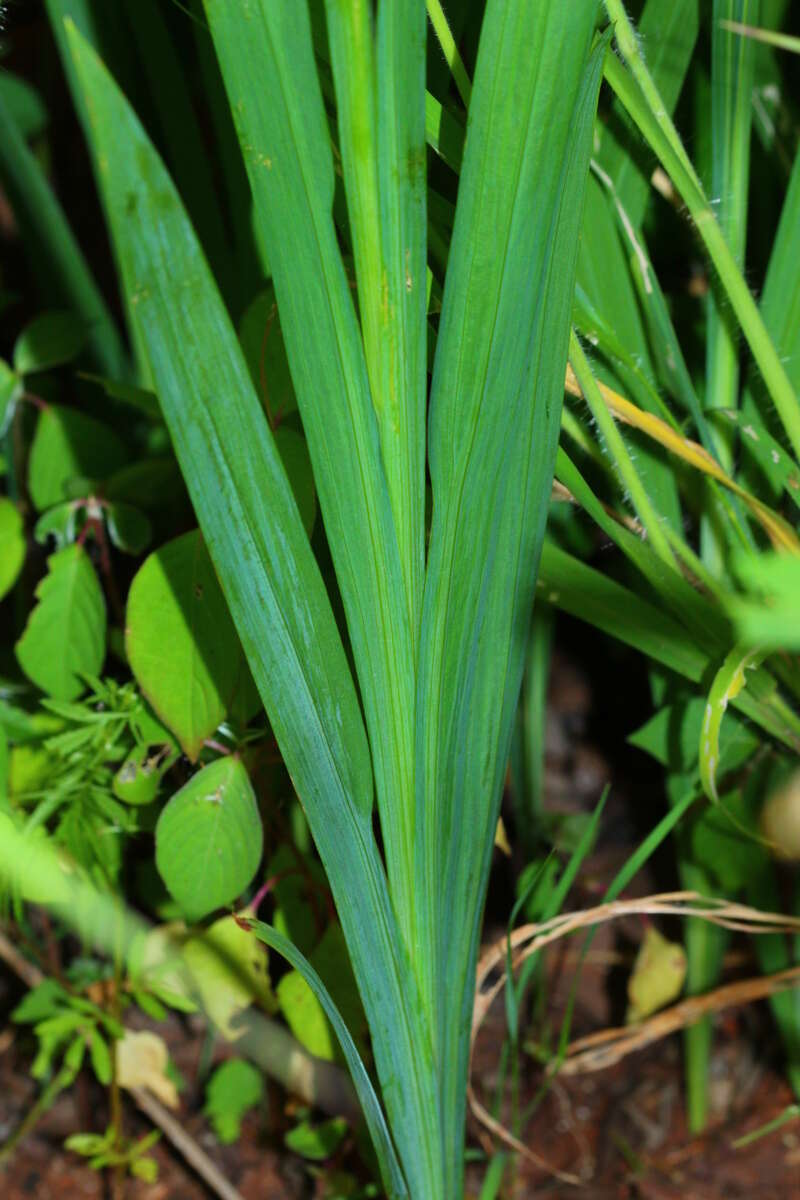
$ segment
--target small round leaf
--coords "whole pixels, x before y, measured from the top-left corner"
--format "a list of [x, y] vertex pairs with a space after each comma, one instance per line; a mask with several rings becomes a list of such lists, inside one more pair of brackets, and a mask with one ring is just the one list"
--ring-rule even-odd
[[214, 910], [233, 901], [251, 882], [261, 860], [263, 835], [256, 799], [246, 770], [238, 758], [227, 755], [201, 769], [166, 805], [156, 826], [156, 864], [165, 885], [190, 921], [198, 921]]

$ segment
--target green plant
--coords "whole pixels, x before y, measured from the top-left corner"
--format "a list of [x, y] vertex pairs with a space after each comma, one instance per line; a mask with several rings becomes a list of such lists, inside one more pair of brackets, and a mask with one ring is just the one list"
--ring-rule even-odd
[[[595, 6], [489, 5], [470, 110], [475, 133], [466, 149], [437, 342], [428, 445], [435, 505], [426, 567], [424, 515], [426, 295], [424, 12], [420, 4], [380, 9], [375, 30], [367, 6], [328, 6], [327, 22], [361, 326], [357, 322], [333, 225], [331, 153], [306, 14], [263, 4], [251, 10], [258, 32], [226, 5], [205, 7], [253, 188], [256, 225], [274, 280], [284, 336], [352, 646], [370, 740], [369, 754], [349, 669], [316, 565], [221, 300], [171, 182], [123, 98], [73, 27], [66, 25], [129, 309], [200, 523], [282, 753], [301, 797], [333, 891], [366, 1008], [392, 1139], [363, 1070], [356, 1075], [389, 1191], [429, 1196], [459, 1193], [471, 986], [485, 883], [517, 690], [556, 437], [574, 256], [604, 42], [592, 49]], [[373, 776], [386, 860], [385, 874], [370, 825]], [[457, 937], [448, 928], [452, 910], [464, 912]], [[502, 229], [508, 251], [498, 260], [493, 244]], [[253, 929], [275, 945], [278, 936], [257, 923]], [[496, 190], [496, 178], [516, 179], [516, 188]], [[192, 287], [191, 312], [181, 297]]]
[[[796, 248], [800, 166], [771, 187], [784, 206], [757, 304], [744, 278], [752, 87], [781, 77], [773, 50], [739, 42], [729, 22], [759, 16], [750, 0], [718, 0], [706, 17], [695, 0], [647, 0], [635, 32], [620, 1], [565, 3], [499, 0], [426, 9], [446, 62], [427, 54], [422, 0], [197, 3], [181, 16], [152, 0], [48, 0], [47, 9], [85, 135], [113, 247], [131, 350], [129, 357], [17, 123], [0, 159], [37, 256], [58, 266], [58, 309], [25, 326], [0, 374], [9, 498], [0, 501], [1, 585], [17, 602], [16, 666], [49, 700], [8, 692], [2, 725], [10, 745], [9, 836], [45, 830], [117, 900], [133, 892], [125, 873], [139, 839], [154, 836], [159, 878], [135, 892], [148, 911], [185, 922], [175, 939], [212, 1023], [229, 1036], [249, 999], [280, 1011], [303, 1044], [349, 1065], [389, 1195], [460, 1196], [473, 981], [489, 867], [509, 753], [527, 870], [509, 928], [526, 905], [542, 920], [561, 909], [600, 824], [603, 803], [571, 838], [541, 807], [544, 682], [555, 609], [581, 617], [648, 657], [655, 714], [631, 739], [664, 765], [671, 808], [608, 887], [612, 899], [671, 831], [684, 883], [777, 909], [777, 876], [757, 825], [765, 794], [788, 776], [800, 744], [795, 583], [800, 436]], [[660, 192], [683, 203], [715, 273], [690, 325], [662, 290], [663, 240], [691, 246], [675, 212], [649, 204], [654, 155]], [[170, 958], [141, 963], [141, 946], [114, 966], [119, 984], [152, 1014], [179, 995]], [[712, 986], [724, 946], [719, 929], [687, 920], [688, 987]], [[26, 611], [24, 497], [36, 508], [35, 537], [56, 545], [31, 612]], [[710, 1026], [687, 1033], [690, 1119], [704, 1123]], [[507, 997], [510, 1071], [517, 1081], [526, 989], [538, 976], [534, 956]], [[301, 1121], [286, 1143], [313, 1160], [344, 1138], [344, 1125]], [[701, 97], [689, 129], [702, 160], [691, 163], [673, 118], [685, 76]], [[795, 1087], [800, 1024], [792, 995], [773, 997]], [[301, 804], [284, 819], [273, 801], [276, 747]], [[757, 941], [764, 971], [787, 965], [795, 950], [773, 933]], [[75, 1147], [118, 1167], [130, 1150], [116, 1134]], [[292, 969], [271, 988], [265, 951], [250, 972], [256, 937], [286, 957]], [[605, 573], [590, 562], [594, 526], [616, 550]], [[779, 175], [777, 134], [755, 118], [765, 160]], [[710, 83], [694, 49], [700, 25], [712, 40]], [[485, 1195], [498, 1194], [507, 1163], [498, 1156], [487, 1171]], [[193, 110], [189, 63], [202, 81], [203, 120]], [[70, 624], [67, 655], [54, 652], [56, 622]], [[123, 682], [98, 678], [110, 647]], [[200, 931], [199, 923], [243, 898], [244, 906]], [[272, 925], [256, 916], [268, 891], [276, 904]], [[224, 185], [219, 194], [206, 156], [209, 143]], [[25, 760], [40, 775], [18, 786]], [[257, 886], [264, 839], [267, 879]]]

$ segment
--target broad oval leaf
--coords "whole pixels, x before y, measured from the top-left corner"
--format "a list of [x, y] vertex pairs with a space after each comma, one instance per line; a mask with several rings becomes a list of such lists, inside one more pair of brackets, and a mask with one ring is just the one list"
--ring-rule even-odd
[[0, 99], [9, 111], [24, 138], [29, 139], [39, 136], [45, 129], [48, 123], [48, 113], [40, 93], [25, 79], [4, 69], [0, 74]]
[[191, 532], [166, 544], [148, 557], [133, 580], [129, 593], [126, 621], [126, 649], [131, 668], [140, 686], [156, 713], [176, 736], [187, 755], [195, 761], [205, 741], [225, 717], [245, 667], [242, 651], [212, 564], [199, 530]]
[[0, 501], [0, 599], [8, 593], [15, 583], [24, 562], [26, 545], [22, 517], [15, 505], [9, 499], [2, 497]]
[[28, 488], [35, 507], [40, 511], [70, 498], [69, 482], [76, 479], [102, 480], [121, 468], [127, 462], [127, 454], [121, 440], [109, 427], [79, 411], [61, 406], [50, 406], [40, 415], [31, 447], [28, 469]]
[[35, 589], [38, 603], [31, 613], [24, 631], [16, 646], [17, 659], [28, 678], [52, 697], [63, 700], [73, 700], [83, 692], [85, 685], [80, 675], [99, 675], [105, 657], [106, 611], [104, 597], [91, 562], [82, 546], [71, 544], [48, 558], [48, 573]]
[[15, 370], [22, 375], [49, 369], [71, 361], [77, 357], [88, 340], [88, 332], [85, 322], [71, 312], [59, 310], [40, 314], [23, 329], [14, 345], [13, 362]]
[[156, 829], [156, 864], [165, 885], [190, 921], [198, 921], [215, 909], [233, 901], [250, 883], [258, 867], [262, 852], [263, 834], [255, 796], [246, 770], [238, 758], [227, 755], [202, 769], [170, 799], [160, 816]]

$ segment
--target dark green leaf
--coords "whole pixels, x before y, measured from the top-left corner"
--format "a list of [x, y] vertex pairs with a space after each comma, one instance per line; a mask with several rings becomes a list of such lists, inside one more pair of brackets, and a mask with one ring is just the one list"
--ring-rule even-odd
[[109, 504], [104, 512], [111, 541], [118, 549], [133, 555], [140, 555], [152, 539], [152, 529], [149, 519], [133, 505], [117, 502]]
[[239, 324], [238, 336], [254, 385], [273, 427], [298, 407], [280, 324], [274, 287], [270, 284], [254, 299], [245, 312]]
[[14, 120], [22, 136], [26, 139], [35, 138], [43, 132], [48, 122], [47, 110], [39, 93], [26, 79], [4, 70], [0, 70], [0, 98]]
[[0, 436], [4, 435], [13, 415], [16, 403], [24, 388], [24, 383], [19, 377], [8, 365], [4, 360], [0, 359]]
[[49, 369], [71, 361], [78, 356], [88, 340], [88, 331], [84, 321], [73, 313], [66, 311], [45, 312], [32, 320], [21, 332], [14, 345], [13, 356], [14, 369], [21, 375]]
[[28, 487], [35, 506], [41, 511], [70, 498], [70, 484], [76, 480], [87, 480], [81, 486], [81, 494], [86, 495], [94, 481], [99, 481], [116, 471], [126, 462], [127, 454], [122, 442], [109, 427], [77, 410], [59, 406], [50, 406], [40, 414], [31, 448], [28, 466]]

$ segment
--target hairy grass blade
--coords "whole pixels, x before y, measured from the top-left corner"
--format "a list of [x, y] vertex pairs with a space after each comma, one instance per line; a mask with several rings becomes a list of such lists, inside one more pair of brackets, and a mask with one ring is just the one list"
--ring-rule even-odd
[[[637, 27], [652, 75], [657, 85], [666, 111], [672, 113], [676, 105], [697, 39], [699, 23], [699, 0], [647, 0]], [[604, 168], [613, 180], [617, 194], [635, 229], [641, 228], [650, 192], [651, 161], [643, 153], [631, 121], [621, 104], [615, 101], [603, 133], [600, 156]]]

